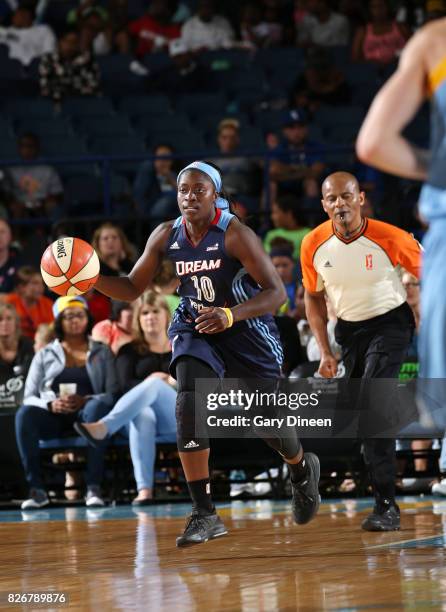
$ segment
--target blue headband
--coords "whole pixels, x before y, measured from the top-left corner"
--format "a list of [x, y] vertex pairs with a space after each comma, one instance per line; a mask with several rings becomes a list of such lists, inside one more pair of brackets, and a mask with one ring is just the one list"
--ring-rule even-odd
[[[196, 170], [200, 171], [209, 177], [214, 185], [217, 192], [221, 192], [222, 184], [221, 175], [217, 169], [210, 165], [200, 161], [194, 161], [179, 172], [177, 179], [177, 184], [179, 184], [180, 177], [185, 171], [192, 170]], [[229, 202], [225, 199], [219, 196], [216, 200], [215, 204], [217, 208], [224, 210], [229, 210]]]

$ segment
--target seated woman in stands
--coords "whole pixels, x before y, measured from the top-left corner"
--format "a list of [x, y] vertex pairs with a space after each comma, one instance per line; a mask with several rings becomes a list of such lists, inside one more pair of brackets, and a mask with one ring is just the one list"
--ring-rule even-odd
[[370, 0], [368, 5], [369, 15], [369, 20], [365, 25], [358, 28], [355, 34], [352, 47], [352, 60], [359, 62], [364, 61], [374, 63], [378, 65], [386, 65], [396, 61], [400, 53], [404, 47], [410, 35], [409, 31], [405, 25], [396, 22], [393, 18], [388, 0]]
[[4, 296], [4, 301], [13, 305], [20, 319], [21, 333], [27, 337], [33, 340], [38, 325], [42, 323], [51, 323], [54, 319], [52, 310], [53, 304], [52, 300], [44, 295], [44, 285], [39, 270], [29, 266], [23, 266], [17, 270], [15, 282], [14, 292]]
[[156, 442], [176, 442], [176, 425], [175, 410], [176, 392], [173, 387], [175, 382], [169, 374], [169, 365], [171, 357], [171, 348], [167, 333], [170, 317], [169, 308], [164, 297], [153, 291], [146, 291], [138, 300], [134, 309], [133, 322], [134, 340], [120, 349], [116, 359], [116, 367], [121, 390], [124, 394], [110, 413], [97, 422], [91, 423], [76, 424], [76, 430], [94, 445], [108, 436], [112, 435], [123, 427], [128, 426], [131, 454], [138, 494], [132, 505], [144, 505], [149, 503], [153, 495], [153, 482]]
[[24, 383], [33, 355], [33, 346], [31, 340], [21, 335], [19, 316], [12, 304], [0, 302], [0, 409], [4, 412], [15, 412], [22, 402]]
[[[43, 484], [39, 463], [39, 440], [58, 438], [72, 431], [75, 421], [94, 422], [108, 413], [118, 397], [118, 388], [113, 355], [109, 348], [102, 344], [91, 340], [89, 336], [92, 328], [92, 317], [88, 310], [86, 301], [80, 296], [59, 298], [54, 305], [56, 339], [37, 352], [32, 361], [25, 385], [23, 405], [16, 414], [16, 438], [27, 481], [30, 487], [30, 498], [24, 501], [21, 507], [26, 510], [44, 507], [50, 503]], [[103, 506], [104, 502], [101, 496], [100, 487], [102, 481], [105, 447], [104, 442], [96, 448], [89, 448], [86, 475], [87, 493], [86, 506]]]
[[[129, 241], [122, 228], [109, 222], [105, 222], [96, 229], [92, 237], [91, 243], [98, 255], [101, 262], [101, 274], [108, 276], [119, 276], [127, 274], [133, 267], [135, 256], [134, 248]], [[95, 323], [111, 318], [111, 299], [93, 289], [84, 295], [88, 302], [90, 311], [93, 317]]]

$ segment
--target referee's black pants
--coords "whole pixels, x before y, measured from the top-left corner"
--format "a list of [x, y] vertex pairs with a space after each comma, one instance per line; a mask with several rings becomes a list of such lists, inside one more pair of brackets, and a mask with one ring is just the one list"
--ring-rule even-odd
[[[411, 309], [406, 302], [400, 306], [384, 314], [365, 321], [349, 322], [340, 319], [337, 324], [335, 333], [337, 342], [342, 348], [342, 359], [346, 369], [346, 378], [362, 379], [367, 384], [367, 379], [386, 378], [397, 378], [411, 340], [415, 324]], [[365, 461], [368, 467], [376, 500], [393, 500], [395, 493], [396, 461], [395, 456], [395, 438], [363, 438]], [[390, 411], [397, 410], [397, 406], [393, 405], [394, 399], [390, 394], [386, 402], [385, 409]], [[373, 417], [373, 386], [369, 385], [370, 394], [368, 407]], [[383, 407], [381, 398], [379, 408], [382, 412]]]

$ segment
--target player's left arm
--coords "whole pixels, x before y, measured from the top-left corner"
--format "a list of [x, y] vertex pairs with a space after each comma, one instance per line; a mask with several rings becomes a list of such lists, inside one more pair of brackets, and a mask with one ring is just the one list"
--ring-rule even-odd
[[359, 158], [364, 162], [392, 174], [423, 181], [426, 177], [429, 152], [414, 146], [401, 134], [403, 130], [413, 118], [425, 99], [427, 91], [427, 69], [425, 63], [427, 49], [426, 30], [414, 35], [403, 51], [397, 71], [390, 77], [375, 98], [360, 130], [356, 144], [356, 150]]
[[[232, 221], [226, 233], [225, 242], [226, 251], [229, 255], [239, 260], [247, 272], [258, 284], [262, 290], [255, 296], [242, 303], [231, 308], [232, 315], [234, 322], [240, 321], [270, 313], [274, 314], [287, 299], [285, 287], [269, 257], [265, 252], [258, 236], [251, 229], [236, 221]], [[201, 333], [207, 333], [211, 334], [223, 331], [229, 326], [229, 320], [223, 308], [205, 308], [200, 311], [200, 315], [196, 320], [196, 329]]]

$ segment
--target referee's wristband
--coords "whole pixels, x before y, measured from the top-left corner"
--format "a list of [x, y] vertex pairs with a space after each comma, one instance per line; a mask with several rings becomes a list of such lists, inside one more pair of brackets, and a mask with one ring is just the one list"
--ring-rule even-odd
[[220, 308], [224, 311], [228, 320], [228, 324], [227, 328], [233, 327], [232, 326], [234, 321], [233, 314], [230, 308], [224, 307]]

